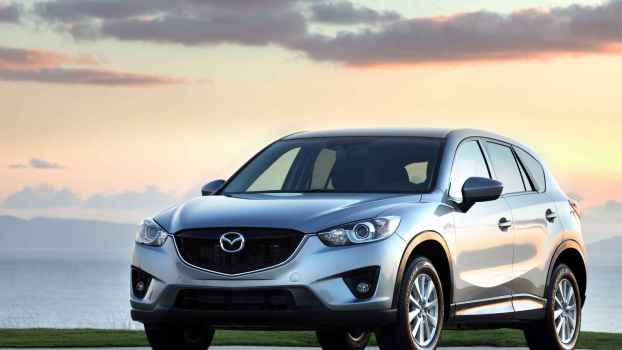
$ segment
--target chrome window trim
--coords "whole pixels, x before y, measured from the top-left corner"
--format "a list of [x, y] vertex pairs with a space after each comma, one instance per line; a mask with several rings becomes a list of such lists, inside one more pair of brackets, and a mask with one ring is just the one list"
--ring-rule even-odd
[[174, 243], [176, 253], [182, 263], [187, 266], [204, 272], [207, 272], [221, 276], [230, 277], [237, 277], [241, 276], [265, 271], [277, 268], [287, 264], [293, 260], [298, 254], [307, 240], [312, 236], [315, 236], [315, 234], [305, 234], [300, 242], [294, 251], [286, 260], [281, 263], [264, 268], [245, 272], [236, 274], [229, 274], [211, 270], [200, 267], [192, 264], [186, 261], [181, 254], [178, 247], [174, 234], [168, 234]]

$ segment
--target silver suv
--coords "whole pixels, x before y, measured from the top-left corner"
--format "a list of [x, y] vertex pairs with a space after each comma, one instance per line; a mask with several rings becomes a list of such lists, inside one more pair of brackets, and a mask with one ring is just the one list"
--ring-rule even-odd
[[227, 181], [219, 180], [204, 185], [201, 196], [144, 221], [137, 236], [132, 267], [131, 303], [133, 320], [142, 322], [153, 349], [208, 349], [215, 329], [240, 329], [315, 330], [323, 350], [364, 349], [373, 331], [381, 349], [436, 349], [443, 328], [515, 327], [523, 330], [530, 349], [574, 349], [579, 334], [586, 293], [586, 263], [577, 204], [566, 196], [536, 154], [526, 146], [501, 136], [478, 130], [401, 129], [397, 130], [346, 130], [296, 133], [278, 140], [261, 151]]

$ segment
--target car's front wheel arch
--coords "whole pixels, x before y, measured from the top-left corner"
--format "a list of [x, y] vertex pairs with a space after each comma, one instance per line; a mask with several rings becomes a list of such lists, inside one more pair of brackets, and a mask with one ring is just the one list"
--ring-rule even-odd
[[[442, 235], [434, 231], [426, 231], [417, 235], [410, 241], [405, 250], [402, 257], [396, 278], [396, 283], [393, 296], [393, 308], [397, 308], [398, 297], [403, 279], [405, 270], [416, 257], [424, 257], [430, 260], [437, 270], [443, 287], [445, 305], [450, 305], [453, 297], [453, 277], [450, 251]], [[445, 317], [449, 317], [449, 307], [445, 309]]]

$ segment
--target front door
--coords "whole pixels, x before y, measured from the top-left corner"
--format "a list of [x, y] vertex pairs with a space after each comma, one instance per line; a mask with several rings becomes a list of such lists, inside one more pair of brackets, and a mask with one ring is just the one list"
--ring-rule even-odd
[[[466, 212], [456, 212], [454, 216], [456, 251], [454, 255], [454, 304], [457, 316], [471, 316], [512, 312], [511, 293], [512, 269], [514, 249], [513, 245], [512, 214], [506, 201], [501, 198], [494, 201], [477, 203]], [[468, 177], [492, 177], [483, 154], [480, 142], [476, 140], [467, 140], [460, 145], [457, 151], [454, 163], [450, 188], [450, 197], [457, 202], [462, 201], [461, 188]]]

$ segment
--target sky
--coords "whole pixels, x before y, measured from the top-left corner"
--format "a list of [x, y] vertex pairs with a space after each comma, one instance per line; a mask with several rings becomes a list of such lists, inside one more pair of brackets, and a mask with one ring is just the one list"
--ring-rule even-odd
[[494, 131], [528, 143], [541, 153], [565, 190], [595, 213], [612, 213], [622, 219], [622, 140], [622, 91], [622, 0], [602, 1], [394, 0], [390, 1], [304, 0], [54, 0], [0, 1], [0, 214], [98, 218], [131, 222], [198, 193], [203, 182], [230, 176], [240, 165], [273, 139], [301, 130], [361, 127], [473, 127]]

